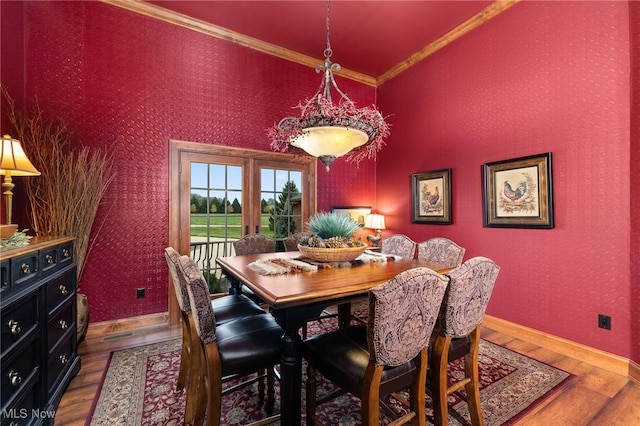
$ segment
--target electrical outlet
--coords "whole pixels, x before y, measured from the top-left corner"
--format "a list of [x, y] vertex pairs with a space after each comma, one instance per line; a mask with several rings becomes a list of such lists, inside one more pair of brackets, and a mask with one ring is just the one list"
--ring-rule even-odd
[[603, 329], [610, 330], [611, 330], [611, 317], [603, 314], [599, 314], [598, 317], [598, 327]]
[[137, 299], [144, 299], [145, 297], [145, 288], [138, 288], [137, 287], [136, 292]]

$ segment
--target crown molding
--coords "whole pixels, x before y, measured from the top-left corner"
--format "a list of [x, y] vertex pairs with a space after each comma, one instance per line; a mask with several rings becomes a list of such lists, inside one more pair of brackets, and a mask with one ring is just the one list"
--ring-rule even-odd
[[474, 30], [486, 22], [495, 17], [521, 1], [519, 0], [497, 0], [480, 12], [435, 41], [424, 47], [380, 76], [376, 80], [376, 86], [380, 86], [433, 54], [461, 37]]
[[[313, 68], [315, 68], [325, 60], [301, 54], [291, 50], [248, 36], [229, 30], [225, 28], [172, 11], [153, 4], [138, 0], [101, 0], [102, 2], [156, 19], [196, 31], [273, 56]], [[344, 68], [333, 73], [375, 88], [376, 78]]]
[[[102, 2], [156, 19], [196, 31], [273, 56], [313, 68], [317, 67], [324, 60], [302, 54], [246, 35], [241, 34], [213, 24], [187, 16], [141, 0], [101, 0]], [[471, 31], [515, 5], [522, 0], [497, 0], [483, 10], [435, 41], [424, 47], [403, 61], [397, 64], [379, 77], [374, 77], [345, 68], [338, 70], [335, 74], [372, 87], [377, 87], [390, 80]]]

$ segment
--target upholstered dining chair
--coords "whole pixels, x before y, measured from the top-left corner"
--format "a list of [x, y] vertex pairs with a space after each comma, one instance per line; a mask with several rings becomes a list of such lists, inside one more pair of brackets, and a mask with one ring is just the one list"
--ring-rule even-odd
[[243, 255], [275, 252], [275, 240], [269, 237], [267, 237], [261, 234], [254, 233], [252, 234], [248, 234], [233, 242], [234, 250], [236, 255]]
[[[431, 393], [434, 406], [435, 425], [448, 425], [448, 411], [447, 396], [465, 387], [472, 423], [475, 426], [483, 425], [483, 419], [479, 393], [478, 360], [481, 329], [484, 315], [500, 268], [490, 259], [483, 257], [475, 257], [468, 260], [448, 274], [450, 280], [440, 313], [437, 327], [431, 340], [431, 352], [429, 360]], [[465, 371], [465, 378], [453, 384], [449, 384], [448, 362], [464, 357]]]
[[416, 242], [406, 235], [400, 234], [394, 234], [382, 240], [381, 249], [381, 253], [400, 257], [413, 259], [415, 256], [416, 246], [417, 246]]
[[[266, 253], [271, 253], [275, 252], [275, 240], [258, 233], [254, 233], [252, 234], [248, 234], [233, 242], [234, 250], [236, 255], [244, 255]], [[242, 293], [258, 304], [264, 304], [264, 301], [250, 289], [243, 284], [241, 288]]]
[[[190, 379], [188, 392], [194, 392], [197, 398], [193, 423], [197, 425], [212, 425], [220, 426], [222, 396], [238, 389], [239, 385], [231, 386], [223, 390], [225, 378], [238, 378], [267, 370], [267, 400], [266, 409], [269, 417], [251, 424], [255, 426], [269, 424], [279, 419], [279, 415], [273, 415], [274, 397], [274, 366], [280, 362], [283, 330], [271, 315], [259, 315], [241, 318], [221, 325], [216, 324], [214, 311], [211, 305], [208, 285], [199, 272], [197, 265], [187, 256], [181, 256], [179, 263], [183, 272], [188, 278], [187, 290], [192, 310], [188, 318], [192, 329], [196, 331], [199, 344], [193, 345], [193, 362], [192, 367], [194, 374]], [[246, 384], [254, 382], [251, 378]], [[196, 380], [191, 381], [194, 376]]]
[[[368, 297], [369, 305], [368, 325], [359, 324], [341, 328], [335, 331], [313, 337], [303, 342], [303, 353], [308, 362], [306, 391], [307, 425], [316, 424], [316, 406], [347, 392], [361, 399], [362, 425], [378, 425], [380, 417], [380, 399], [410, 386], [410, 397], [409, 412], [395, 421], [410, 421], [412, 425], [425, 425], [425, 395], [427, 360], [427, 348], [448, 281], [446, 277], [426, 268], [421, 267], [408, 270], [399, 274], [394, 278], [370, 290]], [[316, 401], [316, 371], [339, 387], [337, 391]]]
[[[184, 389], [188, 379], [193, 381], [192, 359], [193, 345], [197, 338], [195, 330], [190, 328], [188, 317], [191, 312], [191, 306], [188, 296], [187, 285], [187, 278], [183, 273], [179, 264], [180, 254], [171, 247], [167, 247], [164, 251], [177, 301], [180, 308], [182, 320], [182, 343], [179, 372], [176, 387], [177, 392]], [[244, 295], [227, 295], [210, 300], [215, 313], [215, 320], [218, 325], [241, 318], [257, 315], [263, 315], [267, 312]], [[188, 404], [195, 404], [191, 395], [187, 395]], [[192, 415], [193, 410], [184, 412], [187, 417]], [[206, 281], [200, 272], [201, 280]]]
[[311, 232], [307, 232], [303, 231], [303, 232], [294, 233], [285, 238], [284, 241], [285, 251], [298, 251], [298, 245], [302, 238], [307, 237], [314, 234]]
[[452, 267], [457, 267], [461, 265], [466, 249], [449, 239], [442, 237], [435, 237], [417, 244], [417, 259], [438, 263]]

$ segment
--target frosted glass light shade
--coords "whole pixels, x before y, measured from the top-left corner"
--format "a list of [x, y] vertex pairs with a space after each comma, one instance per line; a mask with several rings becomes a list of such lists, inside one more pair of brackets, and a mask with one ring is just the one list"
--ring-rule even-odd
[[302, 135], [298, 136], [291, 144], [296, 147], [300, 148], [315, 157], [329, 156], [340, 157], [346, 154], [353, 149], [363, 145], [368, 141], [368, 137], [366, 133], [356, 129], [346, 127], [332, 126], [325, 126], [321, 127], [311, 127], [304, 130]]

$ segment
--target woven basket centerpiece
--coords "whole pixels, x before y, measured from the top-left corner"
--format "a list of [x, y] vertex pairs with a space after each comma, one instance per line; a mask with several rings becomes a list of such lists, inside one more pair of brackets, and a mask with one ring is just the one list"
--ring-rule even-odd
[[335, 213], [327, 213], [319, 212], [309, 219], [307, 226], [314, 234], [301, 240], [297, 247], [304, 257], [319, 262], [345, 262], [353, 260], [362, 254], [367, 247], [367, 245], [360, 241], [353, 238], [354, 233], [359, 229], [359, 224], [348, 216]]
[[366, 250], [367, 246], [365, 245], [358, 247], [334, 248], [321, 248], [298, 245], [298, 249], [303, 255], [303, 257], [319, 262], [345, 262], [354, 260]]

